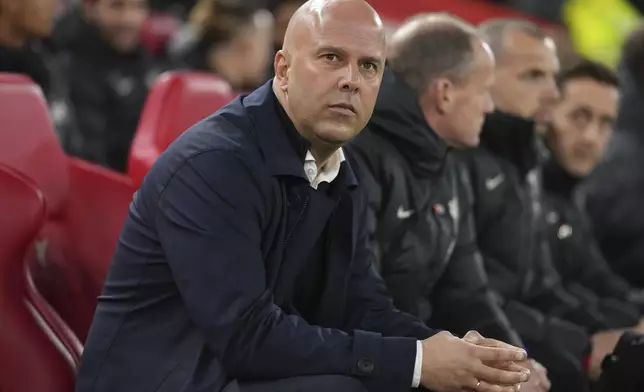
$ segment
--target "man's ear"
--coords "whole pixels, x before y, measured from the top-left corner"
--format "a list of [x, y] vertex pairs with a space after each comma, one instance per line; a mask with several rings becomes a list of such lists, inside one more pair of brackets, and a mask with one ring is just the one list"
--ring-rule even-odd
[[289, 75], [289, 65], [288, 58], [286, 54], [283, 50], [279, 50], [276, 54], [274, 60], [274, 64], [275, 80], [277, 85], [281, 90], [286, 91], [288, 87]]
[[452, 112], [454, 110], [455, 100], [454, 94], [455, 90], [453, 82], [447, 78], [441, 77], [436, 79], [430, 87], [433, 91], [431, 92], [435, 98], [436, 104], [438, 110], [441, 114], [448, 113]]

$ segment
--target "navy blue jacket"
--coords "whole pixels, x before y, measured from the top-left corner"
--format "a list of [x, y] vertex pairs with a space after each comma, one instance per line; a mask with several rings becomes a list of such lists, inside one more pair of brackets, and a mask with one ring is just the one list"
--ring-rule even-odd
[[[337, 198], [312, 189], [302, 169], [307, 144], [299, 137], [274, 96], [270, 82], [249, 95], [238, 99], [187, 131], [162, 154], [135, 195], [117, 247], [86, 344], [77, 384], [76, 392], [190, 392], [237, 391], [237, 381], [281, 378], [305, 375], [334, 374], [356, 376], [369, 391], [408, 391], [411, 385], [417, 341], [435, 333], [411, 316], [395, 310], [383, 284], [372, 266], [372, 254], [368, 251], [366, 225], [366, 198], [348, 161], [343, 162], [338, 178], [332, 183]], [[294, 287], [306, 287], [297, 281], [300, 270], [327, 227], [328, 234], [324, 242], [325, 270], [323, 293], [315, 309], [307, 309], [308, 318], [302, 317], [291, 303], [299, 296]]]

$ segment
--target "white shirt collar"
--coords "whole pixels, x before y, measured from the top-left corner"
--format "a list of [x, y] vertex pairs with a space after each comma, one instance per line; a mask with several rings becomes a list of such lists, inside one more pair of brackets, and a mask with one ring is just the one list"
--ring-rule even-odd
[[341, 147], [333, 154], [319, 172], [318, 171], [315, 159], [309, 150], [307, 152], [304, 164], [304, 171], [312, 187], [316, 190], [321, 182], [327, 182], [331, 183], [339, 174], [341, 163], [345, 161], [345, 156]]

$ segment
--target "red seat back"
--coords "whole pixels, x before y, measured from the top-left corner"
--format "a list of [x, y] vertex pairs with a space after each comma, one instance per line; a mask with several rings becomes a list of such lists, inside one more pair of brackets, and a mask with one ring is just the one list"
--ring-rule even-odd
[[[48, 205], [53, 205], [53, 211], [48, 207], [48, 216], [44, 225], [27, 254], [35, 284], [48, 301], [71, 328], [80, 340], [84, 340], [92, 319], [97, 297], [100, 293], [109, 263], [134, 190], [128, 177], [80, 160], [65, 156], [49, 121], [48, 111], [40, 90], [26, 77], [5, 74], [0, 76], [0, 125], [0, 161], [30, 177], [42, 189]], [[77, 342], [71, 341], [68, 346], [72, 352], [77, 351]]]
[[125, 219], [134, 190], [129, 177], [76, 158], [69, 158], [70, 188], [62, 230], [63, 240], [66, 245], [65, 252], [61, 254], [57, 242], [55, 222], [48, 222], [49, 230], [36, 246], [34, 257], [39, 261], [33, 268], [36, 283], [48, 300], [72, 329], [81, 341], [84, 341], [92, 321], [97, 298], [100, 294], [121, 229]]
[[144, 46], [155, 56], [160, 56], [164, 54], [171, 39], [181, 28], [181, 23], [177, 18], [170, 14], [160, 13], [153, 13], [148, 18], [143, 25], [141, 33], [141, 40]]
[[49, 215], [58, 215], [62, 212], [68, 189], [69, 180], [66, 159], [50, 120], [47, 104], [39, 87], [25, 76], [0, 73], [0, 164], [5, 164], [23, 173], [33, 179], [46, 196]]
[[71, 392], [74, 386], [75, 370], [74, 360], [64, 343], [47, 321], [51, 315], [45, 315], [41, 312], [48, 311], [32, 301], [40, 297], [29, 283], [25, 271], [24, 259], [28, 248], [43, 223], [45, 215], [44, 198], [42, 193], [35, 184], [18, 172], [5, 166], [0, 166], [0, 211], [2, 211], [2, 223], [0, 227], [0, 354], [0, 391], [5, 392]]
[[212, 74], [189, 72], [170, 72], [160, 76], [151, 90], [146, 101], [139, 125], [134, 138], [130, 154], [128, 171], [136, 188], [140, 185], [145, 175], [159, 155], [184, 131], [199, 121], [221, 108], [234, 98], [235, 94], [227, 83]]

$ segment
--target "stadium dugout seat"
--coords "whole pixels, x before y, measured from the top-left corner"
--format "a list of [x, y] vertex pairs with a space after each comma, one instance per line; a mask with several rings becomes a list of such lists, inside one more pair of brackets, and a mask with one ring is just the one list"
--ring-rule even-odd
[[45, 101], [40, 89], [26, 77], [0, 73], [0, 134], [0, 164], [8, 165], [32, 179], [42, 191], [47, 202], [47, 215], [45, 223], [27, 253], [27, 258], [35, 284], [46, 299], [75, 333], [80, 341], [84, 341], [92, 319], [97, 297], [100, 293], [110, 260], [134, 190], [129, 177], [75, 158], [65, 155], [54, 132]]
[[0, 231], [0, 392], [72, 392], [74, 387], [77, 358], [66, 347], [61, 331], [67, 331], [63, 324], [53, 326], [51, 322], [61, 322], [46, 304], [30, 280], [24, 259], [27, 251], [44, 222], [45, 214], [45, 203], [42, 191], [29, 179], [17, 171], [0, 164], [0, 211], [2, 211], [2, 222]]
[[173, 36], [181, 29], [181, 21], [171, 14], [161, 13], [152, 13], [145, 22], [142, 28], [141, 35], [141, 40], [144, 46], [156, 57], [161, 57], [165, 54], [168, 45]]
[[129, 160], [128, 174], [137, 188], [141, 185], [145, 176], [158, 156], [184, 131], [199, 121], [213, 113], [237, 96], [226, 82], [211, 74], [192, 72], [180, 71], [164, 73], [157, 79], [146, 100], [139, 124], [131, 148]]

